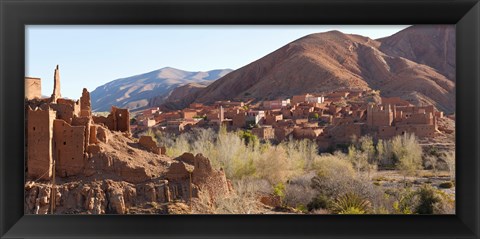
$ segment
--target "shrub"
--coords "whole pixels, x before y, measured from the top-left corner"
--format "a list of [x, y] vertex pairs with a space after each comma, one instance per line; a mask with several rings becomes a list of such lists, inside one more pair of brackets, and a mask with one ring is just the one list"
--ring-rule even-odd
[[343, 195], [339, 197], [338, 197], [332, 205], [332, 212], [339, 214], [362, 214], [369, 213], [371, 209], [371, 204], [368, 200], [364, 199], [358, 195], [353, 193], [347, 193]]
[[304, 213], [308, 212], [308, 208], [304, 205], [303, 204], [299, 204], [296, 208], [296, 210], [301, 211], [303, 213]]
[[213, 212], [217, 214], [252, 214], [259, 213], [261, 209], [261, 205], [257, 200], [257, 193], [259, 189], [258, 185], [255, 180], [245, 178], [241, 180], [237, 180], [233, 182], [235, 190], [235, 193], [230, 195], [226, 197], [221, 197], [216, 199], [213, 205]]
[[441, 188], [448, 189], [453, 187], [455, 185], [451, 182], [446, 182], [439, 184], [439, 188]]
[[418, 203], [418, 199], [416, 196], [416, 192], [412, 190], [409, 188], [406, 189], [402, 189], [395, 191], [387, 191], [385, 192], [392, 195], [397, 198], [396, 199], [393, 203], [392, 207], [393, 207], [395, 213], [398, 214], [412, 214], [414, 213], [414, 209]]
[[317, 176], [312, 178], [312, 187], [317, 193], [333, 199], [338, 197], [347, 193], [354, 193], [370, 201], [374, 208], [381, 207], [386, 207], [381, 187], [374, 186], [369, 179], [357, 176], [351, 164], [347, 160], [343, 159], [345, 155], [338, 153], [334, 155], [323, 155], [316, 160], [315, 165]]
[[307, 204], [307, 207], [308, 211], [311, 211], [319, 209], [327, 209], [331, 207], [331, 202], [329, 198], [321, 194], [313, 198], [312, 201]]
[[288, 141], [282, 142], [279, 146], [285, 149], [288, 158], [295, 162], [297, 167], [307, 170], [311, 169], [313, 161], [318, 157], [318, 148], [317, 144], [313, 141], [308, 139], [298, 140], [289, 139]]
[[339, 152], [333, 154], [324, 154], [314, 160], [312, 168], [318, 175], [325, 178], [340, 177], [347, 178], [351, 178], [355, 176], [355, 171], [351, 163], [346, 160], [346, 156]]
[[436, 192], [440, 199], [440, 201], [434, 204], [433, 207], [433, 214], [455, 214], [455, 201], [454, 197], [451, 196], [440, 190], [436, 190]]
[[296, 208], [300, 205], [307, 205], [312, 199], [316, 194], [315, 190], [311, 186], [311, 181], [315, 174], [313, 173], [310, 173], [295, 177], [288, 181], [285, 186], [285, 194], [284, 203], [288, 206]]
[[362, 211], [361, 209], [354, 207], [351, 207], [347, 208], [347, 209], [340, 212], [337, 214], [345, 214], [349, 215], [360, 214], [365, 214], [365, 211]]
[[436, 156], [428, 155], [427, 154], [424, 158], [425, 163], [425, 169], [431, 169], [435, 177], [437, 176], [437, 165], [438, 161]]
[[254, 159], [256, 171], [255, 175], [259, 178], [265, 179], [273, 185], [286, 181], [296, 175], [300, 173], [300, 168], [295, 168], [295, 160], [288, 158], [285, 151], [282, 147], [269, 147], [260, 157], [255, 160]]
[[436, 189], [431, 186], [427, 184], [421, 187], [415, 191], [409, 189], [401, 191], [398, 195], [402, 198], [394, 203], [394, 207], [397, 213], [403, 213], [410, 214], [414, 213], [421, 214], [455, 214], [455, 201], [453, 197], [440, 190]]
[[148, 136], [152, 137], [152, 139], [156, 142], [157, 142], [156, 135], [152, 129], [150, 127], [149, 129], [141, 134], [140, 135]]
[[282, 183], [278, 183], [278, 184], [274, 186], [273, 190], [273, 194], [280, 197], [282, 200], [285, 196], [285, 185]]
[[433, 214], [434, 212], [434, 205], [442, 201], [441, 200], [441, 199], [434, 189], [429, 185], [425, 185], [418, 190], [419, 199], [419, 203], [414, 211], [419, 214]]
[[359, 150], [356, 149], [355, 146], [351, 145], [348, 149], [348, 158], [356, 169], [358, 174], [361, 171], [366, 170], [368, 167], [368, 154]]

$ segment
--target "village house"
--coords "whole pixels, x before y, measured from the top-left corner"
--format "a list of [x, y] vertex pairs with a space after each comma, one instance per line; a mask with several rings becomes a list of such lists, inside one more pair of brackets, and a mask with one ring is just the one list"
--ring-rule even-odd
[[274, 139], [275, 137], [275, 130], [270, 126], [263, 126], [261, 127], [252, 129], [252, 134], [257, 136], [259, 139], [263, 140], [267, 140]]
[[257, 124], [261, 123], [261, 122], [265, 117], [265, 111], [261, 110], [250, 110], [246, 112], [248, 113], [247, 114], [246, 121], [249, 122], [253, 124]]
[[235, 129], [239, 128], [243, 128], [247, 126], [246, 125], [247, 117], [246, 112], [242, 111], [233, 116], [232, 123], [232, 127]]
[[282, 126], [274, 128], [274, 131], [275, 139], [280, 142], [281, 141], [287, 140], [293, 133], [294, 127], [292, 126]]
[[189, 108], [182, 110], [182, 118], [187, 119], [192, 119], [197, 116], [197, 110], [191, 109], [187, 109]]
[[283, 115], [281, 114], [275, 113], [277, 114], [269, 113], [265, 115], [265, 124], [268, 125], [274, 125], [279, 121], [283, 120]]
[[290, 99], [286, 99], [288, 100], [279, 100], [263, 101], [263, 107], [266, 109], [282, 109], [280, 108], [285, 107], [290, 104]]
[[224, 114], [224, 110], [223, 106], [221, 106], [217, 109], [215, 109], [207, 113], [206, 116], [207, 120], [218, 125], [220, 125], [224, 120], [225, 119]]
[[293, 131], [294, 138], [297, 139], [308, 139], [315, 140], [319, 135], [323, 133], [323, 128], [317, 127], [295, 127]]
[[227, 100], [228, 101], [216, 101], [213, 106], [217, 108], [221, 106], [225, 108], [238, 107], [244, 107], [245, 105], [245, 103], [244, 102], [240, 102]]
[[324, 97], [322, 96], [315, 96], [307, 94], [307, 96], [305, 98], [305, 102], [312, 103], [320, 104], [324, 102]]
[[142, 114], [147, 117], [149, 117], [153, 115], [159, 111], [159, 108], [158, 107], [154, 107], [152, 108], [147, 109], [143, 111], [142, 110]]
[[137, 122], [137, 125], [147, 127], [147, 128], [156, 125], [156, 123], [155, 119], [143, 119], [145, 120], [141, 120]]

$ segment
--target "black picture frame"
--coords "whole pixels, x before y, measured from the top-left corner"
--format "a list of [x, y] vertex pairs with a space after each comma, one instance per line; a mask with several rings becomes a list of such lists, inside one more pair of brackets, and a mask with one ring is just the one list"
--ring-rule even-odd
[[[223, 1], [217, 0], [165, 0], [161, 1], [141, 0], [0, 0], [1, 65], [0, 70], [1, 109], [0, 114], [1, 155], [0, 166], [0, 234], [1, 238], [62, 238], [66, 237], [85, 238], [254, 238], [480, 238], [479, 221], [480, 196], [479, 173], [480, 87], [480, 5], [478, 0], [426, 0], [420, 1], [400, 0], [326, 0], [322, 1], [236, 0]], [[422, 216], [367, 215], [359, 216], [325, 215], [320, 216], [308, 215], [168, 215], [164, 216], [144, 215], [115, 216], [63, 215], [23, 215], [24, 197], [24, 117], [25, 25], [31, 24], [187, 24], [373, 24], [456, 24], [457, 57], [456, 142], [457, 171], [456, 176], [456, 215]]]

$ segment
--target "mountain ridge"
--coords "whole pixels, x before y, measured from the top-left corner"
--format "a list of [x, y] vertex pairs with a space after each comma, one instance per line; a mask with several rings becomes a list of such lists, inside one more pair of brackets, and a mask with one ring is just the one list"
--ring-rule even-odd
[[112, 105], [119, 107], [128, 108], [132, 110], [138, 108], [147, 107], [152, 98], [166, 96], [177, 87], [190, 83], [195, 83], [203, 85], [208, 85], [213, 81], [230, 72], [232, 69], [218, 69], [207, 71], [186, 71], [170, 67], [166, 67], [145, 73], [117, 79], [100, 86], [91, 92], [92, 104], [92, 109], [97, 112], [102, 111], [109, 111]]
[[[185, 97], [184, 102], [177, 102], [173, 107], [182, 108], [193, 102], [204, 103], [211, 103], [218, 100], [255, 98], [257, 101], [270, 99], [290, 97], [295, 94], [308, 93], [315, 93], [344, 88], [359, 88], [380, 90], [383, 97], [391, 97], [395, 96], [404, 97], [408, 95], [408, 100], [413, 101], [433, 102], [438, 109], [450, 113], [455, 111], [455, 79], [441, 74], [441, 69], [432, 68], [436, 63], [431, 61], [441, 55], [438, 51], [455, 52], [451, 49], [432, 48], [425, 52], [427, 60], [422, 64], [414, 61], [422, 54], [414, 54], [417, 58], [407, 56], [403, 57], [400, 53], [389, 55], [383, 51], [403, 52], [395, 49], [396, 44], [386, 44], [394, 38], [402, 43], [402, 37], [411, 37], [412, 32], [419, 35], [426, 35], [421, 32], [425, 29], [412, 26], [389, 37], [376, 40], [358, 35], [346, 34], [336, 31], [310, 34], [291, 42], [259, 59], [236, 70], [217, 80], [205, 88], [199, 90]], [[444, 27], [442, 31], [451, 31], [451, 27]], [[422, 37], [427, 41], [431, 41], [435, 38]], [[427, 44], [425, 42], [419, 42], [415, 45]], [[410, 47], [413, 51], [419, 47]], [[404, 48], [404, 43], [399, 45]]]

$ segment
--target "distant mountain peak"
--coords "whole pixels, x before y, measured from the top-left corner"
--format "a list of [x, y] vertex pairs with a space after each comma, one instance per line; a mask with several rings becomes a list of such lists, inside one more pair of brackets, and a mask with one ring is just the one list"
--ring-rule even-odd
[[194, 83], [202, 85], [207, 85], [231, 71], [227, 69], [216, 69], [211, 71], [199, 72], [201, 71], [192, 72], [170, 67], [163, 67], [149, 72], [114, 80], [96, 88], [91, 94], [92, 104], [93, 111], [109, 111], [112, 105], [132, 109], [146, 107], [152, 98], [158, 97], [167, 96], [177, 87], [190, 83]]

